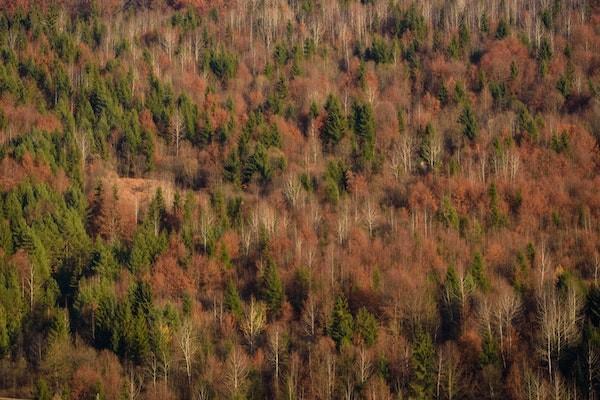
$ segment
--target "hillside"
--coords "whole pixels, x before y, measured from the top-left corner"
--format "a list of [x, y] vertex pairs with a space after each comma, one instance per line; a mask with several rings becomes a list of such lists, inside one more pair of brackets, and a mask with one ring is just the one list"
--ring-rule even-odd
[[94, 0], [32, 1], [0, 1], [0, 396], [45, 399], [596, 399], [600, 394], [600, 4], [599, 0], [220, 0]]

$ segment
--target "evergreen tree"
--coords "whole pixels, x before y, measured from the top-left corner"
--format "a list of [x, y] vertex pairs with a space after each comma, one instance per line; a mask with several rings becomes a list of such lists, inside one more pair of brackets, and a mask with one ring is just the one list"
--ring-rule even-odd
[[499, 22], [495, 33], [496, 39], [500, 40], [503, 39], [508, 36], [509, 32], [509, 27], [505, 19], [503, 17]]
[[239, 319], [243, 316], [243, 310], [242, 301], [239, 294], [237, 287], [233, 281], [234, 280], [229, 280], [226, 285], [224, 295], [224, 305], [227, 311], [228, 310]]
[[0, 358], [2, 358], [8, 351], [10, 343], [9, 332], [7, 322], [7, 316], [3, 306], [0, 303]]
[[478, 127], [476, 117], [470, 105], [471, 104], [466, 103], [464, 107], [462, 112], [459, 118], [458, 122], [463, 125], [463, 135], [469, 139], [470, 141], [474, 141], [476, 139], [478, 132]]
[[359, 165], [361, 168], [365, 166], [367, 162], [373, 160], [375, 153], [375, 122], [372, 108], [369, 103], [355, 102], [352, 108], [352, 123], [355, 136], [355, 154], [357, 154], [359, 159]]
[[469, 271], [470, 275], [473, 277], [474, 282], [479, 289], [485, 292], [489, 290], [490, 286], [490, 283], [486, 275], [486, 266], [485, 261], [482, 256], [480, 252], [476, 252]]
[[262, 283], [262, 297], [266, 304], [270, 317], [277, 317], [281, 310], [285, 297], [284, 288], [278, 273], [275, 263], [269, 259], [263, 274]]
[[326, 151], [332, 151], [335, 147], [342, 139], [344, 135], [346, 125], [339, 100], [334, 95], [330, 94], [327, 99], [325, 106], [325, 110], [327, 114], [321, 131], [321, 140]]
[[347, 301], [343, 296], [339, 296], [336, 300], [332, 314], [331, 321], [328, 331], [329, 335], [334, 341], [338, 349], [342, 348], [345, 345], [350, 343], [353, 331], [353, 318], [348, 309], [348, 305]]
[[363, 307], [358, 312], [356, 316], [355, 327], [355, 333], [357, 333], [367, 346], [372, 346], [375, 342], [377, 338], [377, 320], [367, 309]]
[[435, 356], [435, 352], [430, 335], [421, 329], [416, 334], [411, 360], [412, 371], [413, 375], [410, 384], [410, 390], [412, 398], [419, 399], [430, 399], [434, 397], [435, 379], [434, 381]]

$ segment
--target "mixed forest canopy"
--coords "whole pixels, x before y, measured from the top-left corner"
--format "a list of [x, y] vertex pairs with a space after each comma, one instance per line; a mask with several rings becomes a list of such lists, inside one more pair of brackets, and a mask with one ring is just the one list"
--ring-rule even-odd
[[600, 399], [600, 4], [598, 0], [128, 0], [0, 1], [0, 396], [51, 399]]

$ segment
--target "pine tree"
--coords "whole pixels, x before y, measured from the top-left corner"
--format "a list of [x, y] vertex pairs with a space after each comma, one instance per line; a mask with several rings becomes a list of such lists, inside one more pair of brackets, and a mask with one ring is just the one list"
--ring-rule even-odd
[[327, 113], [321, 132], [321, 140], [326, 151], [332, 151], [335, 147], [342, 139], [344, 135], [346, 126], [339, 101], [335, 96], [330, 94], [327, 99], [325, 106], [325, 109]]
[[328, 329], [329, 336], [334, 340], [338, 349], [339, 349], [345, 345], [350, 343], [353, 331], [353, 318], [348, 309], [348, 305], [347, 301], [343, 296], [339, 296], [336, 301], [333, 311], [330, 325]]
[[496, 31], [495, 35], [496, 39], [500, 40], [503, 39], [508, 36], [509, 32], [509, 27], [505, 19], [503, 17], [499, 22]]
[[423, 330], [419, 330], [416, 335], [411, 361], [411, 365], [413, 374], [410, 384], [410, 389], [412, 398], [419, 399], [430, 399], [434, 397], [434, 378], [435, 356], [435, 352], [431, 338], [429, 334]]
[[355, 332], [357, 333], [367, 346], [372, 346], [375, 342], [377, 338], [377, 320], [367, 309], [363, 307], [358, 312], [356, 317], [355, 328]]
[[224, 295], [224, 304], [225, 308], [238, 318], [241, 318], [243, 315], [243, 310], [242, 303], [237, 287], [233, 281], [234, 280], [229, 280], [226, 285]]
[[463, 132], [464, 136], [468, 138], [470, 141], [474, 141], [476, 139], [478, 132], [478, 127], [476, 117], [470, 105], [471, 104], [466, 103], [464, 107], [462, 112], [459, 118], [458, 122], [463, 125]]
[[262, 284], [262, 297], [266, 304], [270, 317], [277, 317], [281, 310], [285, 296], [283, 285], [279, 276], [275, 263], [269, 259], [263, 275]]
[[8, 327], [7, 322], [7, 316], [3, 306], [0, 303], [0, 358], [4, 356], [7, 352], [9, 348], [10, 342]]
[[480, 252], [476, 252], [472, 263], [469, 271], [477, 287], [484, 292], [490, 289], [490, 283], [486, 275], [486, 264]]
[[352, 107], [353, 115], [352, 122], [355, 135], [355, 152], [359, 158], [359, 163], [361, 167], [365, 166], [366, 162], [370, 161], [374, 158], [375, 152], [375, 122], [372, 108], [369, 103], [355, 102]]

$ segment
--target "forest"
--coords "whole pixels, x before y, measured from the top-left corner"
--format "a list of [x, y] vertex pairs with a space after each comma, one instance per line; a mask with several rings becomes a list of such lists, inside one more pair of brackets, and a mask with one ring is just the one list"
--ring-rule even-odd
[[600, 0], [0, 0], [0, 397], [46, 400], [226, 399], [325, 400], [449, 399], [600, 400]]

